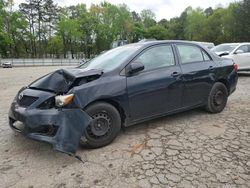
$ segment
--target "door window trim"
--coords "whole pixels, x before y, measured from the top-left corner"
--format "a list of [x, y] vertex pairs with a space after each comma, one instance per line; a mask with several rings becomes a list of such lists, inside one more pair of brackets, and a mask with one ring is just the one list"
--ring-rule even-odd
[[[202, 54], [204, 62], [208, 62], [213, 60], [212, 59], [208, 53], [204, 50], [200, 48], [200, 49], [202, 52]], [[208, 56], [209, 60], [205, 60], [204, 55], [205, 54]]]
[[[170, 65], [156, 68], [149, 70], [143, 70], [137, 73], [136, 75], [143, 73], [149, 72], [161, 69], [172, 67], [174, 67], [178, 65], [177, 60], [178, 58], [175, 53], [174, 47], [172, 43], [166, 43], [162, 44], [155, 44], [144, 49], [139, 53], [126, 65], [125, 69], [139, 57], [144, 53], [149, 50], [155, 47], [168, 46], [170, 46], [173, 54], [174, 60], [174, 65]], [[125, 72], [127, 72], [126, 70]], [[127, 74], [126, 76], [128, 76]]]
[[[178, 43], [175, 43], [176, 52], [177, 52], [180, 64], [183, 65], [195, 63], [200, 63], [213, 61], [213, 60], [209, 54], [203, 49], [199, 46], [195, 44]], [[178, 47], [178, 45], [187, 46], [192, 46], [197, 48], [200, 49], [203, 59], [203, 61], [194, 61], [186, 63], [183, 63], [182, 60]], [[204, 57], [203, 53], [201, 52], [203, 52], [208, 56], [210, 60], [205, 60]]]

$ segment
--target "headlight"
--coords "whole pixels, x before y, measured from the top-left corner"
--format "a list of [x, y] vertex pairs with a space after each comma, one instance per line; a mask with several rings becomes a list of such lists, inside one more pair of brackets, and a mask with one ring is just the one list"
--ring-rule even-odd
[[60, 95], [55, 97], [55, 105], [58, 107], [62, 107], [67, 105], [71, 103], [73, 99], [74, 95], [75, 94], [70, 94], [68, 95]]

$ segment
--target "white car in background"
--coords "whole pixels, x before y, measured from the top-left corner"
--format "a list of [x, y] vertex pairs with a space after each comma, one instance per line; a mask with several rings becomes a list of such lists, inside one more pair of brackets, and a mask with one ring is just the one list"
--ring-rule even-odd
[[214, 47], [214, 48], [210, 49], [218, 55], [222, 57], [233, 59], [236, 64], [238, 64], [238, 70], [241, 71], [250, 71], [250, 43], [225, 43]]
[[10, 62], [5, 62], [0, 65], [4, 68], [12, 68], [12, 63]]

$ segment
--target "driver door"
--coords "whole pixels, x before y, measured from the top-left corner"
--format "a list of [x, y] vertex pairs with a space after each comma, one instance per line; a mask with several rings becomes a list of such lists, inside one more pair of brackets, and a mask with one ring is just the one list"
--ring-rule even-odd
[[149, 48], [143, 51], [133, 62], [141, 62], [144, 66], [144, 70], [134, 74], [127, 76], [127, 91], [129, 100], [130, 114], [131, 121], [136, 121], [148, 118], [159, 115], [181, 108], [182, 98], [183, 84], [181, 79], [182, 75], [180, 67], [176, 62], [172, 47], [169, 43], [165, 45], [157, 45]]

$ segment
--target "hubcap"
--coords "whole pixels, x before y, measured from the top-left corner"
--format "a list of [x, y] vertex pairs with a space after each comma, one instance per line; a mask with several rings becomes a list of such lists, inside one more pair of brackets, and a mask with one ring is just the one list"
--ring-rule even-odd
[[222, 91], [218, 91], [214, 96], [214, 102], [216, 106], [220, 106], [223, 102], [224, 101], [223, 92]]

